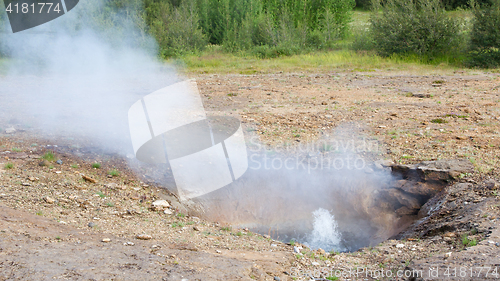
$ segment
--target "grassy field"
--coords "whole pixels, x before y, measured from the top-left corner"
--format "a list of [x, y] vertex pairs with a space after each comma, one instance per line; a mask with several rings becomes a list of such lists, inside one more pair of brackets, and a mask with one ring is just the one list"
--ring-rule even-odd
[[179, 59], [168, 61], [175, 64], [182, 71], [190, 73], [234, 73], [241, 74], [274, 73], [279, 71], [290, 72], [296, 72], [300, 71], [309, 72], [316, 72], [333, 71], [341, 69], [359, 72], [368, 72], [380, 70], [392, 70], [411, 71], [416, 73], [429, 73], [429, 71], [451, 71], [461, 68], [454, 63], [443, 61], [436, 64], [430, 64], [417, 57], [410, 57], [394, 56], [386, 58], [377, 55], [373, 52], [345, 50], [336, 50], [281, 57], [269, 59], [261, 59], [254, 56], [242, 54], [238, 55], [228, 54], [221, 51], [216, 47], [213, 47], [199, 55], [186, 56]]

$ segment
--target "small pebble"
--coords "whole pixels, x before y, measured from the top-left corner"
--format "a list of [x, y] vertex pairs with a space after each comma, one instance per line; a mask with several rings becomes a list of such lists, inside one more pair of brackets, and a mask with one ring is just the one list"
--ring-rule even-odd
[[274, 278], [275, 281], [280, 281], [280, 278], [276, 276]]
[[60, 159], [56, 161], [57, 164], [62, 165], [63, 163], [64, 162]]
[[110, 238], [104, 238], [103, 237], [102, 242], [106, 242], [105, 243], [112, 241], [111, 240]]
[[91, 222], [88, 224], [88, 227], [94, 227], [95, 225], [95, 223]]
[[47, 197], [44, 198], [44, 201], [49, 204], [51, 204], [55, 203], [55, 199], [52, 198], [47, 196]]
[[300, 249], [296, 246], [294, 246], [294, 249], [293, 247], [295, 253], [300, 253]]
[[7, 128], [5, 131], [6, 134], [12, 134], [16, 132], [16, 129], [12, 127], [11, 128]]
[[145, 234], [140, 234], [136, 236], [136, 239], [144, 240], [148, 240], [152, 239], [152, 236]]
[[125, 245], [123, 246], [132, 246], [136, 245], [132, 242], [127, 242], [123, 244]]
[[398, 244], [397, 243], [396, 248], [404, 248], [404, 244]]

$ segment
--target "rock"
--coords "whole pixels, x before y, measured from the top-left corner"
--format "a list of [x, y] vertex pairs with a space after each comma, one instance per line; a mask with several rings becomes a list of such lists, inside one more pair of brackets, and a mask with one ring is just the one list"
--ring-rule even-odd
[[88, 227], [92, 227], [90, 228], [95, 227], [95, 223], [91, 222], [88, 224]]
[[51, 204], [55, 203], [55, 199], [52, 198], [47, 196], [48, 197], [44, 197], [45, 202], [49, 204]]
[[418, 200], [414, 197], [401, 191], [398, 189], [390, 189], [387, 194], [393, 197], [401, 204], [409, 208], [410, 209], [419, 209], [421, 206]]
[[398, 244], [397, 243], [396, 248], [403, 248], [406, 246], [403, 244]]
[[374, 162], [375, 167], [381, 170], [385, 168], [386, 167], [392, 167], [394, 164], [395, 163], [391, 160], [378, 160]]
[[59, 158], [56, 162], [57, 164], [62, 165], [63, 163], [64, 162], [60, 159]]
[[485, 182], [486, 187], [491, 190], [495, 190], [498, 189], [499, 185], [499, 183], [493, 179], [490, 179]]
[[406, 206], [404, 206], [399, 208], [395, 211], [399, 216], [412, 215], [416, 214], [418, 213], [418, 209], [411, 209]]
[[451, 257], [452, 253], [453, 252], [449, 252], [445, 254], [445, 258]]
[[412, 97], [423, 98], [429, 98], [432, 96], [428, 93], [412, 93]]
[[280, 281], [280, 278], [276, 276], [274, 278], [275, 281]]
[[115, 183], [107, 183], [109, 184], [104, 184], [104, 187], [111, 189], [116, 189], [118, 185]]
[[447, 237], [451, 238], [456, 237], [456, 234], [453, 232], [448, 232], [444, 234], [443, 237]]
[[49, 161], [45, 160], [41, 160], [43, 161], [39, 162], [39, 166], [49, 166], [50, 165]]
[[317, 251], [318, 254], [320, 255], [324, 255], [325, 254], [325, 250], [324, 250], [321, 248], [320, 247]]
[[165, 200], [157, 200], [152, 203], [152, 208], [157, 210], [161, 210], [170, 207], [170, 204]]
[[11, 128], [7, 128], [5, 131], [6, 134], [12, 134], [16, 132], [16, 129], [12, 127]]
[[197, 231], [201, 231], [199, 227], [198, 226], [194, 226], [193, 229], [193, 230]]
[[90, 177], [83, 175], [82, 174], [82, 178], [86, 181], [93, 183], [97, 183], [97, 180], [94, 179]]
[[102, 241], [103, 242], [107, 243], [111, 241], [111, 239], [109, 238], [103, 238]]
[[430, 161], [424, 161], [416, 165], [416, 169], [423, 172], [425, 180], [446, 180], [450, 179], [450, 172], [454, 171], [460, 173], [472, 173], [474, 170], [474, 165], [467, 159], [453, 159], [449, 160], [443, 159], [444, 160]]
[[[442, 188], [442, 186], [437, 185], [433, 185], [420, 182], [413, 182], [405, 181], [405, 183], [400, 187], [399, 188], [404, 191], [411, 194], [427, 196], [432, 196], [438, 193]], [[405, 180], [401, 180], [400, 182], [404, 181]]]
[[136, 236], [136, 239], [143, 240], [148, 240], [152, 239], [152, 236], [145, 234], [140, 234]]
[[136, 244], [132, 242], [126, 242], [122, 245], [127, 246], [133, 246]]
[[37, 179], [34, 177], [29, 177], [28, 179], [31, 181], [35, 181]]
[[164, 212], [164, 214], [170, 215], [174, 213], [169, 209], [165, 209]]
[[295, 246], [294, 245], [293, 249], [295, 253], [300, 253], [300, 251], [299, 247]]
[[314, 266], [318, 266], [321, 265], [317, 262], [312, 262], [311, 264]]

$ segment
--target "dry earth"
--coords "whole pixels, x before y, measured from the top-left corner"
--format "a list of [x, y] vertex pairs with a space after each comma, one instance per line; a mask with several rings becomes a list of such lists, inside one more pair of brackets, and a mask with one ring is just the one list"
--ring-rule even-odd
[[[241, 118], [247, 132], [254, 132], [267, 145], [292, 145], [313, 140], [347, 122], [355, 122], [367, 134], [378, 140], [383, 150], [375, 157], [403, 164], [418, 163], [425, 160], [466, 158], [476, 167], [473, 173], [462, 174], [425, 206], [428, 215], [399, 236], [400, 240], [388, 240], [376, 246], [349, 253], [326, 253], [321, 250], [313, 251], [300, 244], [292, 245], [274, 241], [268, 236], [195, 217], [168, 191], [131, 172], [125, 158], [86, 149], [85, 144], [77, 148], [63, 141], [42, 138], [33, 128], [27, 128], [13, 120], [2, 120], [0, 139], [0, 280], [47, 280], [51, 279], [96, 280], [311, 280], [309, 273], [318, 280], [336, 280], [331, 273], [340, 275], [339, 280], [377, 279], [394, 280], [412, 279], [396, 275], [422, 270], [424, 278], [433, 280], [454, 279], [467, 280], [500, 279], [500, 192], [499, 188], [500, 134], [500, 74], [484, 72], [459, 72], [430, 75], [415, 75], [398, 72], [378, 72], [360, 73], [345, 70], [331, 73], [284, 73], [249, 75], [200, 75], [196, 77], [207, 110]], [[55, 160], [43, 163], [41, 158], [48, 150], [55, 153]], [[167, 200], [169, 207], [151, 208], [155, 200]], [[114, 168], [121, 173], [113, 176], [107, 174]], [[99, 168], [91, 168], [96, 161], [103, 165]], [[439, 266], [438, 272], [428, 270]]]

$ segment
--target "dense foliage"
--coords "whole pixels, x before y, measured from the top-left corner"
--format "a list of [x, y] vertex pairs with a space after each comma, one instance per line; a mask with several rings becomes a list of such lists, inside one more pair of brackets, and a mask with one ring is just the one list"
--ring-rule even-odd
[[473, 10], [474, 18], [471, 33], [469, 60], [468, 63], [470, 66], [489, 67], [500, 67], [500, 0], [492, 0], [495, 2], [491, 5], [476, 5]]
[[320, 49], [328, 47], [336, 40], [345, 36], [347, 32], [352, 10], [355, 4], [354, 0], [194, 0], [145, 0], [146, 21], [152, 32], [158, 41], [163, 55], [167, 56], [201, 49], [207, 44], [214, 44], [221, 45], [228, 51], [251, 50], [265, 57], [286, 54], [292, 54], [308, 48]]
[[457, 48], [460, 43], [460, 24], [458, 20], [447, 16], [439, 0], [417, 0], [413, 1], [401, 0], [386, 0], [383, 6], [379, 6], [374, 3], [374, 9], [378, 10], [381, 9], [382, 13], [372, 12], [371, 23], [371, 30], [377, 51], [382, 55], [401, 54], [414, 54], [428, 56], [432, 56], [450, 52], [451, 49]]

